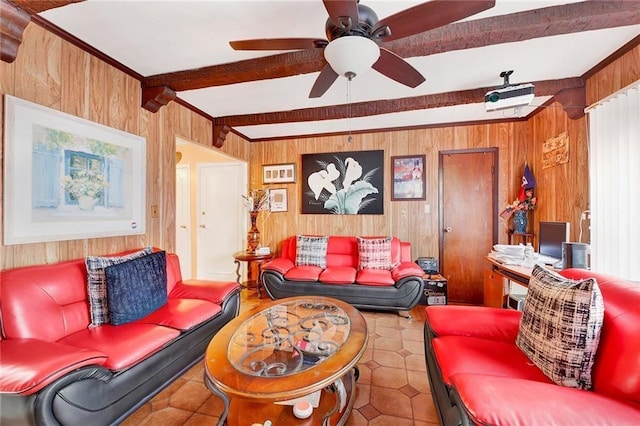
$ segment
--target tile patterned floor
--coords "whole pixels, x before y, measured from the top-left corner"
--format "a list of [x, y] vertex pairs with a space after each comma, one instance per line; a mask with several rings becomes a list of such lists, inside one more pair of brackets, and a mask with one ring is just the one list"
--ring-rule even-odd
[[[424, 306], [418, 306], [411, 311], [412, 319], [403, 318], [394, 313], [363, 311], [369, 330], [369, 343], [364, 355], [358, 364], [360, 372], [355, 403], [347, 426], [418, 426], [438, 424], [437, 416], [430, 392], [424, 356], [423, 336]], [[123, 426], [184, 426], [212, 425], [216, 423], [223, 407], [220, 399], [212, 394], [203, 383], [203, 365], [199, 363], [123, 422]], [[242, 290], [242, 309], [249, 309], [262, 301], [252, 291]]]

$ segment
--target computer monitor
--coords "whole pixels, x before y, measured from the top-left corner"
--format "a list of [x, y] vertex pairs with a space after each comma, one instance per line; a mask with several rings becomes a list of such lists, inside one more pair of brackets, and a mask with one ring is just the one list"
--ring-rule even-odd
[[562, 243], [569, 241], [570, 223], [566, 222], [539, 222], [539, 247], [538, 251], [541, 257], [553, 258], [559, 262], [562, 258]]

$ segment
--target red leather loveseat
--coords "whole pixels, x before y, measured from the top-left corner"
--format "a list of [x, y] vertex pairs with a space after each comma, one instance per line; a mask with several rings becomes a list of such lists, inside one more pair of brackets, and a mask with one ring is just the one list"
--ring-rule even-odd
[[104, 324], [90, 328], [91, 318], [85, 258], [54, 264], [17, 268], [0, 272], [1, 331], [0, 336], [0, 424], [77, 425], [102, 425], [118, 423], [203, 358], [206, 347], [214, 334], [239, 313], [239, 287], [234, 282], [217, 282], [196, 280], [182, 281], [177, 255], [167, 253], [165, 258], [166, 268], [166, 299], [164, 305], [140, 319], [120, 325]]
[[[336, 298], [363, 309], [391, 310], [409, 310], [419, 302], [423, 289], [423, 270], [412, 260], [410, 243], [401, 241], [395, 237], [372, 237], [360, 238], [353, 236], [328, 236], [326, 248], [326, 266], [300, 265], [300, 256], [297, 236], [291, 236], [283, 241], [280, 256], [263, 265], [261, 276], [262, 285], [272, 299], [305, 295], [318, 295]], [[390, 263], [388, 267], [378, 264], [373, 267], [363, 267], [362, 242], [385, 239], [390, 243]]]
[[[426, 309], [425, 338], [425, 353], [433, 398], [440, 416], [441, 424], [448, 425], [610, 425], [621, 426], [640, 425], [640, 284], [579, 269], [568, 269], [560, 272], [562, 276], [575, 280], [595, 278], [602, 296], [604, 315], [591, 375], [592, 386], [589, 390], [556, 384], [535, 365], [516, 344], [522, 313], [514, 310], [484, 307], [458, 306], [431, 306]], [[542, 327], [541, 338], [547, 338], [548, 329]], [[572, 315], [565, 311], [562, 315]], [[566, 335], [567, 340], [574, 337]]]

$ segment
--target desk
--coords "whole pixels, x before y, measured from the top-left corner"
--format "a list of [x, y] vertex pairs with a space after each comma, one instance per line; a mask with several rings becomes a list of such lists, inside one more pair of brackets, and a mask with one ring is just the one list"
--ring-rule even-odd
[[489, 256], [485, 257], [491, 264], [493, 271], [502, 276], [508, 279], [526, 287], [529, 281], [533, 267], [529, 267], [513, 265], [508, 265], [501, 263], [495, 259]]
[[[508, 296], [511, 290], [508, 281], [514, 282], [523, 287], [527, 288], [532, 273], [533, 267], [529, 267], [513, 265], [507, 265], [500, 262], [490, 256], [485, 257], [490, 262], [491, 271], [485, 270], [484, 281], [485, 305], [490, 306], [504, 306], [506, 302], [505, 298]], [[548, 270], [559, 271], [559, 269], [555, 269], [547, 266]]]
[[513, 281], [522, 286], [527, 287], [531, 274], [533, 268], [513, 265], [506, 265], [487, 255], [486, 259], [490, 262], [491, 270], [485, 270], [484, 277], [484, 305], [492, 307], [505, 307], [507, 303], [507, 299], [510, 289], [509, 281]]
[[[273, 254], [268, 254], [248, 253], [244, 251], [234, 253], [234, 261], [236, 264], [236, 269], [237, 283], [244, 288], [256, 288], [258, 293], [258, 297], [261, 298], [261, 289], [260, 280], [261, 266], [263, 262], [269, 261], [273, 258]], [[247, 281], [241, 283], [240, 262], [247, 262]]]

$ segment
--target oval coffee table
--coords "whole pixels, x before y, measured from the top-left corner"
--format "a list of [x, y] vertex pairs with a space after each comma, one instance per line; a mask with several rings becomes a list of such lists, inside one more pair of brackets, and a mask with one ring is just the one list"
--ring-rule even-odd
[[[358, 370], [356, 365], [366, 349], [368, 338], [366, 322], [360, 312], [349, 304], [328, 297], [302, 296], [272, 301], [245, 312], [224, 326], [212, 339], [206, 351], [204, 380], [208, 388], [223, 400], [225, 407], [218, 424], [245, 425], [271, 420], [272, 424], [329, 425], [344, 425], [353, 407]], [[290, 400], [314, 396], [318, 405], [309, 419], [299, 420], [294, 417]]]

